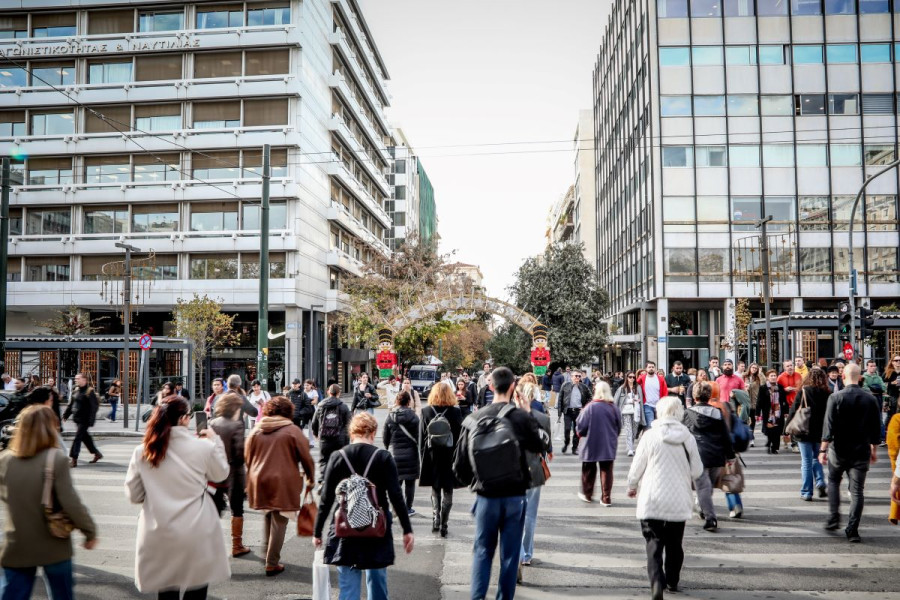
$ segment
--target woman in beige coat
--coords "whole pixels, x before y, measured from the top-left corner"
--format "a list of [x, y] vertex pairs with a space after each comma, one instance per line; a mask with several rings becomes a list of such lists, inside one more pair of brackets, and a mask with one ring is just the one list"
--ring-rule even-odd
[[230, 578], [230, 570], [218, 516], [213, 500], [207, 491], [208, 481], [222, 481], [228, 477], [229, 467], [224, 446], [220, 438], [211, 430], [201, 431], [199, 440], [187, 427], [190, 417], [190, 408], [186, 399], [176, 396], [167, 399], [155, 407], [142, 444], [134, 450], [125, 480], [126, 494], [131, 502], [142, 504], [136, 541], [135, 584], [141, 593], [157, 593], [159, 600], [177, 600], [183, 592], [185, 600], [205, 600], [209, 584]]

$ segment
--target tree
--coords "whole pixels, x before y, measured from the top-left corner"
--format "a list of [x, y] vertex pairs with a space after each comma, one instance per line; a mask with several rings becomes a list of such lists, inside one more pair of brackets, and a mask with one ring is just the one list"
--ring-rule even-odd
[[749, 298], [738, 298], [735, 304], [735, 324], [737, 339], [740, 344], [747, 344], [748, 340], [748, 328], [752, 322], [752, 314], [749, 307]]
[[[506, 322], [497, 329], [486, 345], [495, 366], [507, 366], [516, 373], [523, 373], [531, 371], [530, 358], [531, 336], [513, 323]], [[551, 346], [551, 357], [554, 350]]]
[[569, 244], [550, 245], [541, 256], [528, 258], [518, 270], [514, 283], [509, 288], [515, 304], [535, 317], [548, 327], [550, 352], [554, 362], [576, 365], [591, 363], [595, 357], [599, 355], [606, 340], [606, 326], [600, 321], [608, 304], [607, 293], [599, 287], [594, 270], [582, 254], [582, 244]]
[[64, 336], [70, 336], [89, 335], [97, 332], [101, 329], [94, 325], [94, 320], [91, 320], [89, 314], [74, 305], [71, 305], [67, 308], [54, 311], [55, 315], [46, 321], [35, 322], [36, 326], [46, 329], [51, 335]]
[[442, 349], [442, 359], [445, 371], [455, 371], [460, 368], [471, 369], [481, 364], [488, 358], [487, 344], [491, 336], [484, 321], [469, 321], [453, 328], [441, 337]]
[[207, 388], [204, 373], [205, 361], [211, 350], [220, 348], [234, 344], [238, 339], [238, 335], [233, 329], [234, 315], [227, 315], [221, 311], [221, 300], [216, 300], [194, 294], [193, 299], [186, 301], [179, 297], [173, 311], [176, 335], [192, 343], [194, 364], [202, 391]]

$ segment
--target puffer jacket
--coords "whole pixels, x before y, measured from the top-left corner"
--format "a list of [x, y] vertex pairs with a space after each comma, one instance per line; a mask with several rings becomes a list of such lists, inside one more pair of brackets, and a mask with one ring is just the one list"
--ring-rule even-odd
[[387, 418], [384, 426], [383, 435], [384, 448], [389, 449], [397, 466], [399, 480], [413, 480], [418, 479], [420, 472], [420, 445], [419, 432], [420, 420], [413, 410], [406, 407], [402, 407], [391, 413]]
[[719, 409], [708, 404], [696, 404], [685, 411], [683, 422], [695, 439], [704, 468], [715, 468], [725, 466], [726, 460], [733, 460], [735, 456], [729, 432], [726, 424]]
[[209, 422], [209, 427], [214, 430], [221, 439], [224, 445], [229, 465], [229, 478], [224, 482], [229, 490], [236, 481], [243, 486], [244, 478], [244, 467], [245, 459], [244, 455], [245, 439], [245, 433], [243, 421], [217, 417]]
[[686, 427], [675, 419], [665, 418], [653, 421], [653, 426], [643, 433], [628, 475], [628, 489], [639, 489], [636, 514], [637, 519], [647, 519], [680, 522], [691, 519], [693, 502], [692, 482], [701, 475], [704, 466], [698, 451], [697, 442]]

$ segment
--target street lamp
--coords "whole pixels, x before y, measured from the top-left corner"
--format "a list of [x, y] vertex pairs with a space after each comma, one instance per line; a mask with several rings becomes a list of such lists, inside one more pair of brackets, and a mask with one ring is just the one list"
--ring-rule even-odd
[[[130, 327], [132, 268], [131, 260], [132, 254], [140, 252], [138, 248], [122, 242], [116, 242], [114, 246], [125, 250], [125, 255], [123, 279], [123, 358], [120, 364], [120, 377], [122, 381], [121, 395], [123, 402], [123, 427], [128, 428], [129, 383], [130, 365], [130, 345], [129, 341]], [[135, 426], [138, 427], [140, 415], [135, 414]]]

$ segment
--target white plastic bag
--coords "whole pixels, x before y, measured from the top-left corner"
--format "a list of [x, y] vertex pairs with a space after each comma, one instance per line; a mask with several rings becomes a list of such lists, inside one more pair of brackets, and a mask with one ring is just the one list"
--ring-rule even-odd
[[324, 563], [324, 549], [315, 551], [312, 569], [312, 600], [330, 600], [330, 586], [329, 569], [328, 565]]

